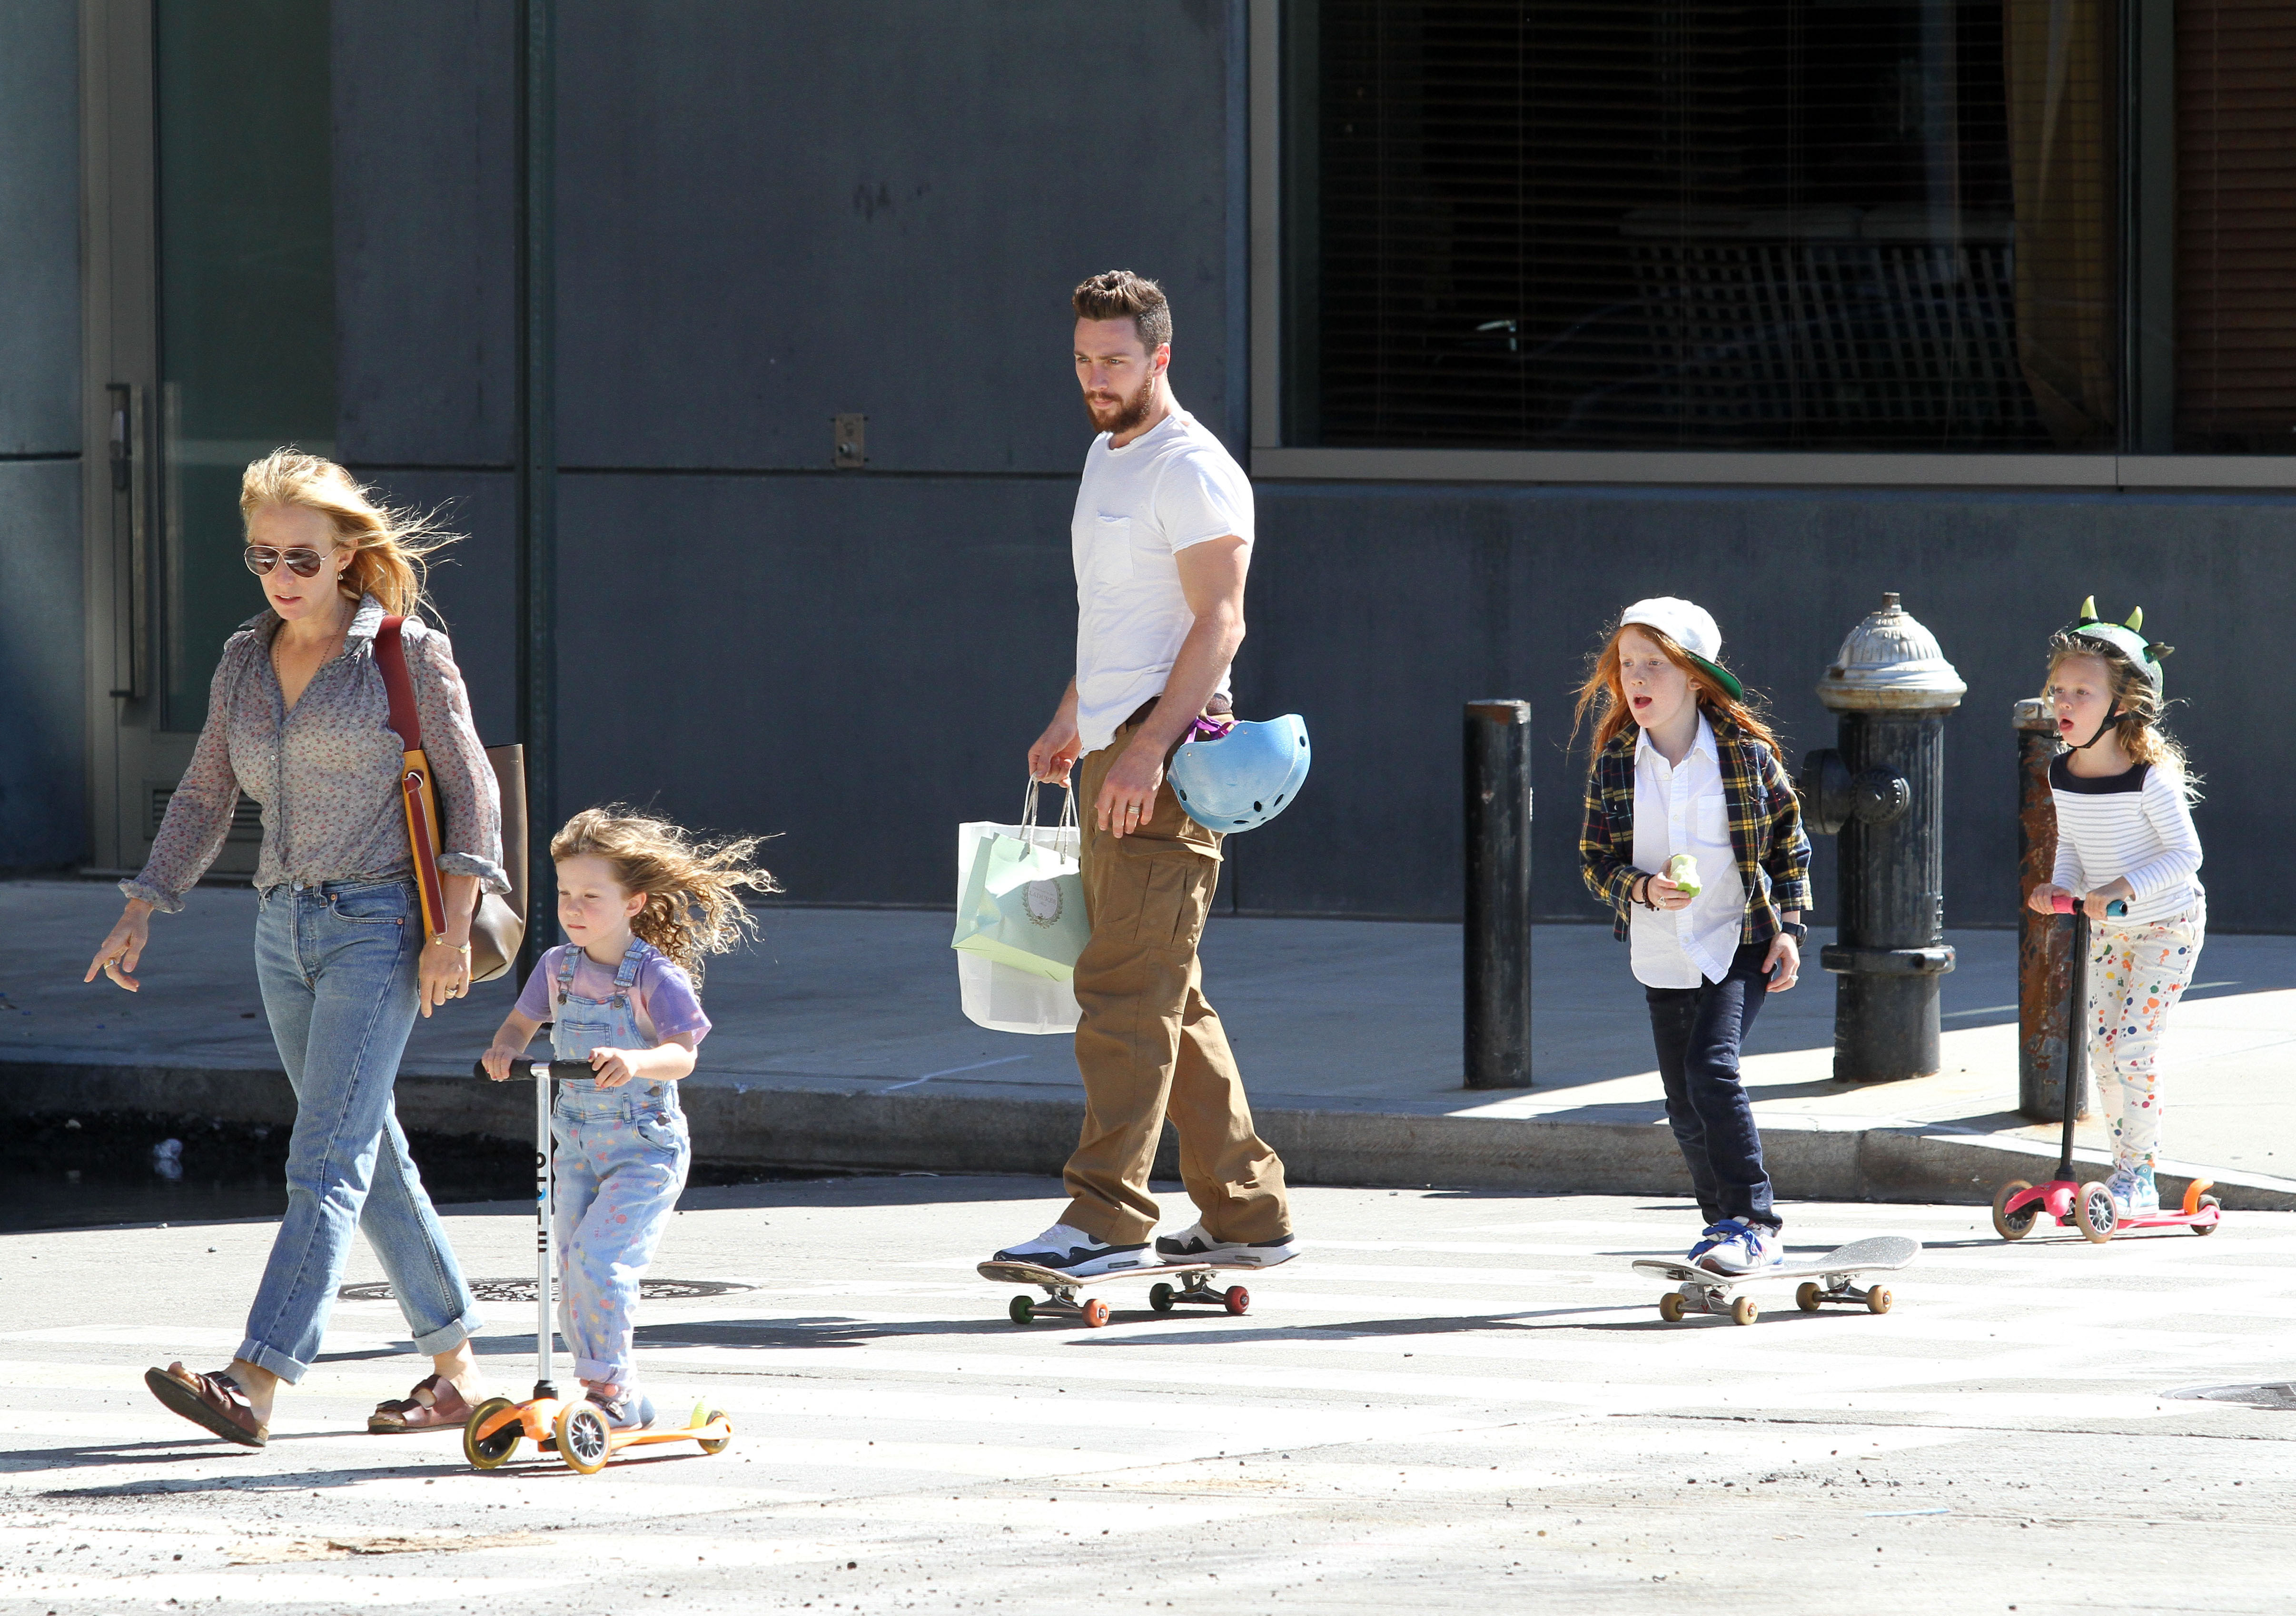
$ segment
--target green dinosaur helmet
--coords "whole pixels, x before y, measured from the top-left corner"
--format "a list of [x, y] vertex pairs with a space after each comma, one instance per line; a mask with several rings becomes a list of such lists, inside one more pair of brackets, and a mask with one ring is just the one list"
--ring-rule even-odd
[[2163, 659], [2173, 652], [2175, 647], [2146, 639], [2142, 633], [2144, 616], [2142, 607], [2134, 609], [2124, 624], [2103, 623], [2096, 616], [2094, 595], [2085, 600], [2074, 624], [2065, 631], [2069, 636], [2094, 642], [2116, 652], [2134, 665], [2152, 685], [2156, 697], [2164, 692]]

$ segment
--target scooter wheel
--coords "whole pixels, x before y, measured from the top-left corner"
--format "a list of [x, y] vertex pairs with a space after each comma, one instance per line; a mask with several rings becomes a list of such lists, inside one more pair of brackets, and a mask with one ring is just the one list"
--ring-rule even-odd
[[569, 1467], [586, 1475], [603, 1470], [611, 1453], [611, 1433], [603, 1415], [587, 1401], [570, 1404], [561, 1412], [554, 1426], [558, 1451]]
[[2119, 1212], [2110, 1190], [2104, 1184], [2093, 1182], [2081, 1186], [2075, 1205], [2076, 1221], [2082, 1234], [2093, 1243], [2104, 1243], [2112, 1239], [2119, 1222]]
[[[701, 1428], [728, 1418], [722, 1410], [697, 1401], [690, 1423], [693, 1428]], [[728, 1420], [729, 1435], [720, 1438], [697, 1438], [698, 1446], [704, 1455], [713, 1456], [724, 1451], [731, 1443], [730, 1424]]]
[[1890, 1310], [1894, 1301], [1893, 1292], [1886, 1287], [1876, 1286], [1868, 1291], [1866, 1305], [1870, 1312], [1876, 1315], [1885, 1314]]
[[2003, 1185], [1994, 1198], [1992, 1208], [1993, 1226], [2001, 1238], [2010, 1241], [2021, 1239], [2033, 1228], [2038, 1202], [2029, 1202], [2012, 1214], [2005, 1210], [2010, 1200], [2033, 1187], [2029, 1181], [2015, 1179]]
[[476, 1469], [489, 1470], [502, 1465], [513, 1455], [522, 1432], [521, 1422], [514, 1417], [482, 1436], [476, 1434], [497, 1415], [516, 1408], [512, 1400], [496, 1396], [484, 1400], [473, 1409], [463, 1428], [463, 1449], [468, 1462]]
[[1741, 1325], [1751, 1325], [1759, 1317], [1759, 1307], [1751, 1296], [1741, 1296], [1734, 1300], [1730, 1308], [1730, 1317], [1734, 1324]]
[[[2188, 1226], [2195, 1235], [2204, 1236], [2213, 1234], [2219, 1226], [2220, 1217], [2211, 1217], [2204, 1221], [2197, 1221]], [[2219, 1214], [2220, 1205], [2219, 1200], [2212, 1195], [2202, 1195], [2199, 1200], [2196, 1210]]]
[[1820, 1312], [1822, 1291], [1815, 1282], [1804, 1282], [1797, 1289], [1795, 1297], [1797, 1307], [1806, 1313]]
[[1680, 1322], [1685, 1313], [1685, 1299], [1679, 1292], [1669, 1292], [1661, 1297], [1658, 1305], [1660, 1315], [1664, 1321], [1670, 1324]]

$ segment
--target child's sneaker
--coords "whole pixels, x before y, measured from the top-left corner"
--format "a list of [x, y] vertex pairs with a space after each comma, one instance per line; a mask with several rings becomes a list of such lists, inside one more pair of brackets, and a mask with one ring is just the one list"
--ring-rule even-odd
[[1779, 1232], [1761, 1224], [1732, 1220], [1738, 1223], [1736, 1231], [1716, 1242], [1700, 1261], [1700, 1265], [1717, 1273], [1741, 1275], [1783, 1264], [1785, 1251]]
[[1034, 1239], [994, 1253], [994, 1261], [1023, 1263], [1060, 1271], [1079, 1278], [1154, 1265], [1146, 1242], [1121, 1245], [1098, 1241], [1080, 1230], [1063, 1224], [1056, 1224]]
[[1745, 1226], [1738, 1220], [1729, 1219], [1710, 1224], [1688, 1252], [1685, 1261], [1697, 1266], [1709, 1251], [1723, 1240], [1733, 1237], [1742, 1232]]
[[610, 1427], [615, 1430], [643, 1430], [650, 1428], [655, 1421], [656, 1411], [650, 1399], [640, 1389], [624, 1388], [619, 1394], [610, 1398], [593, 1388], [586, 1392], [586, 1399], [603, 1415]]
[[1200, 1222], [1175, 1235], [1159, 1236], [1154, 1243], [1157, 1256], [1163, 1263], [1205, 1262], [1220, 1266], [1271, 1267], [1291, 1259], [1299, 1253], [1290, 1233], [1273, 1240], [1257, 1243], [1222, 1242], [1210, 1236]]
[[2122, 1217], [2159, 1212], [2161, 1204], [2153, 1168], [2146, 1164], [2125, 1165], [2117, 1167], [2106, 1184], [2118, 1210]]

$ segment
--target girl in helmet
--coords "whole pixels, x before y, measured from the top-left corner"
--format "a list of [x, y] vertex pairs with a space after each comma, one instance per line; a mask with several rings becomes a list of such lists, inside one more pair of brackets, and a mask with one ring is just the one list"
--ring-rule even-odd
[[[2058, 839], [2052, 878], [2028, 896], [2029, 906], [2046, 914], [2060, 893], [2082, 905], [2091, 924], [2085, 1021], [2090, 1065], [2103, 1096], [2119, 1082], [2120, 1111], [2112, 1125], [2115, 1163], [2109, 1187], [2123, 1213], [2157, 1210], [2156, 1164], [2162, 1117], [2157, 1059], [2167, 1016], [2192, 979], [2205, 932], [2205, 894], [2195, 875], [2203, 857], [2189, 810], [2194, 783], [2179, 746], [2161, 727], [2164, 645], [2144, 639], [2141, 608], [2122, 625], [2098, 621], [2092, 596], [2073, 625], [2051, 639], [2045, 698], [2052, 704], [2063, 751], [2049, 766]], [[2107, 912], [2116, 899], [2127, 906], [2119, 917]]]
[[1660, 596], [1628, 607], [1578, 691], [1573, 729], [1592, 710], [1596, 722], [1581, 837], [1582, 875], [1589, 890], [1612, 907], [1615, 938], [1630, 940], [1632, 970], [1645, 989], [1670, 1125], [1685, 1160], [1706, 1226], [1688, 1259], [1723, 1273], [1745, 1273], [1781, 1263], [1784, 1251], [1759, 1133], [1740, 1079], [1739, 1050], [1767, 994], [1789, 990], [1797, 981], [1811, 851], [1776, 739], [1734, 677], [1719, 664], [1720, 636], [1711, 614], [1686, 600]]

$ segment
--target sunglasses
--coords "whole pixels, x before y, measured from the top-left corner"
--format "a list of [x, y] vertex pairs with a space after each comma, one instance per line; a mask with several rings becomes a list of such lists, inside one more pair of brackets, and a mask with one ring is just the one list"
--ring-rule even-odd
[[283, 561], [295, 576], [308, 578], [316, 576], [327, 559], [316, 550], [306, 547], [295, 547], [283, 551], [266, 546], [249, 546], [244, 548], [243, 560], [249, 570], [259, 577], [266, 576]]

